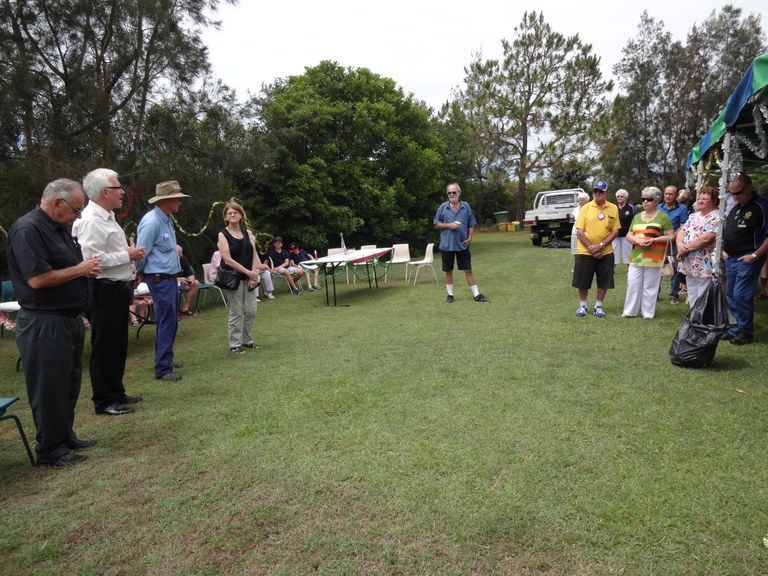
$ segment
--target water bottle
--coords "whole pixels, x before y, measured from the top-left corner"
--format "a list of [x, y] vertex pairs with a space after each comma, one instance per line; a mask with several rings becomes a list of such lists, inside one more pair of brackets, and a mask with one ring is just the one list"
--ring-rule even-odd
[[314, 259], [317, 260], [318, 258], [318, 253], [316, 249], [314, 251]]
[[344, 254], [347, 254], [348, 252], [345, 243], [343, 235], [343, 233], [340, 233], [341, 243], [341, 247], [342, 249]]

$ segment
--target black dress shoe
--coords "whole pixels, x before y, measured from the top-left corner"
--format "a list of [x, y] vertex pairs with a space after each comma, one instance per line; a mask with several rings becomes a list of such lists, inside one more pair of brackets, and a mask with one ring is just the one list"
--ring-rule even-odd
[[74, 440], [69, 440], [67, 443], [67, 447], [71, 449], [81, 449], [90, 447], [96, 445], [96, 440], [87, 439], [87, 440], [75, 438]]
[[143, 401], [143, 397], [139, 396], [136, 396], [124, 395], [119, 399], [119, 403], [124, 405], [127, 404], [132, 404], [137, 403]]
[[156, 378], [156, 379], [166, 381], [171, 381], [173, 382], [182, 380], [182, 376], [173, 372], [169, 372], [157, 377]]
[[96, 414], [105, 415], [115, 416], [133, 413], [136, 411], [132, 408], [115, 403], [116, 404], [111, 404], [101, 408], [96, 408]]
[[730, 332], [726, 332], [726, 333], [722, 335], [720, 339], [725, 341], [729, 341], [733, 339], [735, 336], [735, 334]]
[[87, 459], [88, 456], [70, 453], [68, 453], [60, 457], [52, 459], [38, 459], [36, 463], [40, 466], [49, 466], [60, 467], [75, 464], [83, 461]]
[[730, 340], [731, 344], [739, 346], [752, 343], [754, 339], [754, 335], [747, 333], [743, 332], [737, 334]]

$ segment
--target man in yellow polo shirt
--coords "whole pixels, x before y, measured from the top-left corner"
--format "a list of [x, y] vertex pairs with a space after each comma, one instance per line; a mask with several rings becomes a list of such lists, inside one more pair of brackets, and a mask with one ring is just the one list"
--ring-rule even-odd
[[614, 287], [614, 258], [612, 246], [613, 239], [617, 237], [620, 228], [620, 224], [617, 205], [607, 201], [608, 184], [603, 180], [597, 180], [593, 187], [593, 200], [580, 209], [575, 226], [578, 237], [572, 286], [578, 289], [580, 304], [576, 312], [576, 317], [584, 317], [588, 314], [587, 302], [589, 289], [591, 289], [593, 276], [597, 278], [597, 296], [593, 314], [601, 319], [606, 315], [603, 309], [603, 302], [608, 289]]

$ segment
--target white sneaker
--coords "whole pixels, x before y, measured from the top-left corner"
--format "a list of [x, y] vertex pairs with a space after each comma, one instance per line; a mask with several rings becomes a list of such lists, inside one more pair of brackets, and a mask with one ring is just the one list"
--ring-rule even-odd
[[266, 295], [267, 298], [270, 299], [275, 299], [275, 296], [273, 296], [272, 292], [267, 292]]

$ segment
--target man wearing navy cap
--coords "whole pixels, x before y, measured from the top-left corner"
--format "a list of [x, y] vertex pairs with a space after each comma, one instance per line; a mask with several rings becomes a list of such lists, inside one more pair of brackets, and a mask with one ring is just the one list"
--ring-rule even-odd
[[578, 289], [580, 302], [576, 313], [576, 317], [585, 317], [588, 312], [587, 304], [588, 292], [592, 285], [593, 275], [597, 280], [597, 296], [593, 313], [598, 318], [602, 318], [606, 315], [603, 309], [603, 302], [608, 288], [614, 288], [614, 259], [612, 241], [618, 236], [620, 225], [618, 209], [616, 205], [607, 201], [608, 184], [603, 180], [597, 180], [593, 187], [593, 200], [581, 208], [575, 225], [578, 237], [572, 286]]
[[273, 276], [283, 275], [289, 285], [291, 293], [295, 295], [301, 295], [302, 291], [297, 285], [294, 278], [299, 282], [304, 273], [300, 268], [291, 265], [291, 260], [288, 251], [283, 249], [283, 238], [279, 236], [275, 236], [272, 242], [272, 247], [267, 254], [267, 258], [270, 262], [270, 269]]

